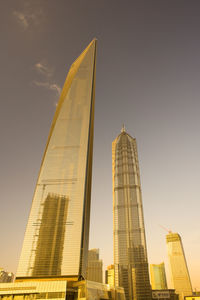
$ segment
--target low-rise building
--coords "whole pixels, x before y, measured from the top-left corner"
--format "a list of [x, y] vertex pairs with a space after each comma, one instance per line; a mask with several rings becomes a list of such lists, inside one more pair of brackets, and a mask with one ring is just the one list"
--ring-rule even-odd
[[171, 300], [179, 300], [179, 298], [178, 294], [176, 294], [174, 289], [166, 289], [162, 290], [158, 289], [159, 290], [152, 290], [152, 299], [154, 300], [154, 299]]
[[36, 280], [28, 281], [10, 283], [0, 283], [0, 300], [40, 300], [46, 299], [63, 300], [101, 300], [105, 299], [116, 300], [125, 300], [124, 288], [115, 287], [111, 287], [108, 285], [104, 284], [85, 280], [81, 281], [52, 280], [48, 280], [42, 281]]
[[14, 274], [10, 272], [6, 272], [3, 268], [0, 268], [0, 283], [6, 283], [13, 282], [14, 278]]

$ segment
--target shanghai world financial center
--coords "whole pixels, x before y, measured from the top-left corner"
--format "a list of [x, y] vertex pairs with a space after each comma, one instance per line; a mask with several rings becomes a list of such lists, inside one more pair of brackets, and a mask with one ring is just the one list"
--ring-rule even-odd
[[[96, 66], [96, 40], [93, 40], [71, 67], [66, 80], [57, 106], [40, 169], [27, 226], [15, 281], [11, 287], [1, 287], [0, 299], [76, 299], [110, 299], [129, 300], [146, 300], [151, 299], [151, 292], [149, 280], [147, 252], [146, 246], [138, 159], [136, 141], [123, 128], [121, 133], [112, 144], [113, 175], [114, 255], [114, 287], [87, 282], [87, 262], [89, 235], [93, 143], [94, 113], [95, 78]], [[41, 286], [44, 281], [49, 283], [45, 286]], [[69, 282], [76, 282], [73, 284], [68, 288]], [[27, 286], [27, 282], [31, 282], [31, 286]], [[64, 293], [67, 285], [68, 292]], [[22, 291], [20, 297], [18, 290]], [[62, 284], [66, 280], [66, 286]], [[44, 293], [45, 288], [49, 291]]]
[[88, 246], [90, 203], [93, 140], [94, 104], [96, 41], [93, 41], [72, 66], [66, 80], [57, 108], [53, 121], [40, 170], [27, 227], [17, 273], [17, 279], [28, 277], [57, 277], [62, 276], [80, 278], [85, 278]]

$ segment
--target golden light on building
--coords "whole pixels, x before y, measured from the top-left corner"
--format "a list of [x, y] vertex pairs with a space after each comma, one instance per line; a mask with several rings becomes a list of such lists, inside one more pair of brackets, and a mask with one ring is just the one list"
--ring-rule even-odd
[[176, 291], [177, 294], [179, 294], [179, 300], [183, 300], [185, 296], [189, 296], [192, 295], [192, 287], [188, 269], [184, 251], [181, 238], [179, 234], [170, 232], [166, 237], [167, 246], [169, 262], [171, 272], [171, 276], [173, 287]]
[[91, 184], [92, 168], [93, 140], [94, 112], [95, 75], [96, 61], [96, 40], [93, 40], [85, 50], [72, 65], [67, 76], [57, 107], [50, 131], [37, 182], [25, 236], [17, 272], [17, 280], [25, 280], [29, 278], [49, 278], [53, 277], [78, 278], [85, 278], [88, 248], [90, 213]]
[[139, 166], [136, 139], [133, 138], [126, 132], [124, 126], [121, 132], [112, 144], [113, 192], [113, 197], [114, 233], [114, 261], [115, 285], [124, 287], [127, 300], [144, 300], [151, 299], [151, 293], [148, 269], [148, 265], [146, 244], [143, 211], [141, 190]]
[[162, 263], [158, 264], [150, 264], [150, 273], [151, 283], [152, 289], [157, 290], [163, 290], [167, 289], [167, 283], [166, 279], [165, 266], [163, 261]]
[[113, 286], [114, 286], [115, 282], [114, 284], [114, 265], [109, 265], [111, 266], [108, 266], [106, 271], [105, 272], [105, 283], [110, 285]]

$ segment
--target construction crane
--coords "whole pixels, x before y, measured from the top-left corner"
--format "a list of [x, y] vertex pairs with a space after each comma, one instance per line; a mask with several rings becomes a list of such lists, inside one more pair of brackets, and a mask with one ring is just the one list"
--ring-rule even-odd
[[171, 233], [173, 232], [169, 229], [165, 227], [160, 224], [159, 225], [160, 227], [169, 233]]

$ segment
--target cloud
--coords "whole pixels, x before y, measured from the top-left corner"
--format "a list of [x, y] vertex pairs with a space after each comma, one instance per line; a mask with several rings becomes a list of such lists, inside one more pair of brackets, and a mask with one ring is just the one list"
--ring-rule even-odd
[[32, 83], [37, 86], [40, 87], [42, 87], [55, 92], [57, 96], [60, 96], [61, 92], [61, 87], [52, 79], [54, 72], [53, 68], [51, 68], [48, 64], [41, 61], [34, 65], [34, 68], [39, 74], [42, 79], [43, 80], [34, 80]]
[[34, 67], [35, 67], [36, 71], [37, 71], [43, 75], [47, 77], [51, 77], [53, 74], [53, 69], [52, 69], [45, 64], [46, 63], [39, 62], [37, 63], [36, 63]]
[[23, 27], [25, 29], [27, 29], [29, 25], [29, 23], [27, 17], [22, 12], [14, 11], [13, 13], [19, 22]]
[[57, 84], [54, 83], [50, 85], [50, 89], [56, 91], [59, 96], [61, 94], [61, 90], [62, 90], [60, 86]]
[[42, 9], [40, 5], [39, 7], [35, 1], [33, 6], [33, 2], [26, 0], [20, 10], [17, 10], [13, 11], [13, 14], [20, 25], [26, 30], [34, 26], [40, 25], [41, 21], [44, 20], [44, 14]]
[[34, 85], [45, 88], [49, 90], [55, 91], [56, 93], [56, 95], [60, 96], [61, 91], [61, 87], [58, 84], [54, 83], [46, 82], [42, 82], [34, 80], [33, 83]]

